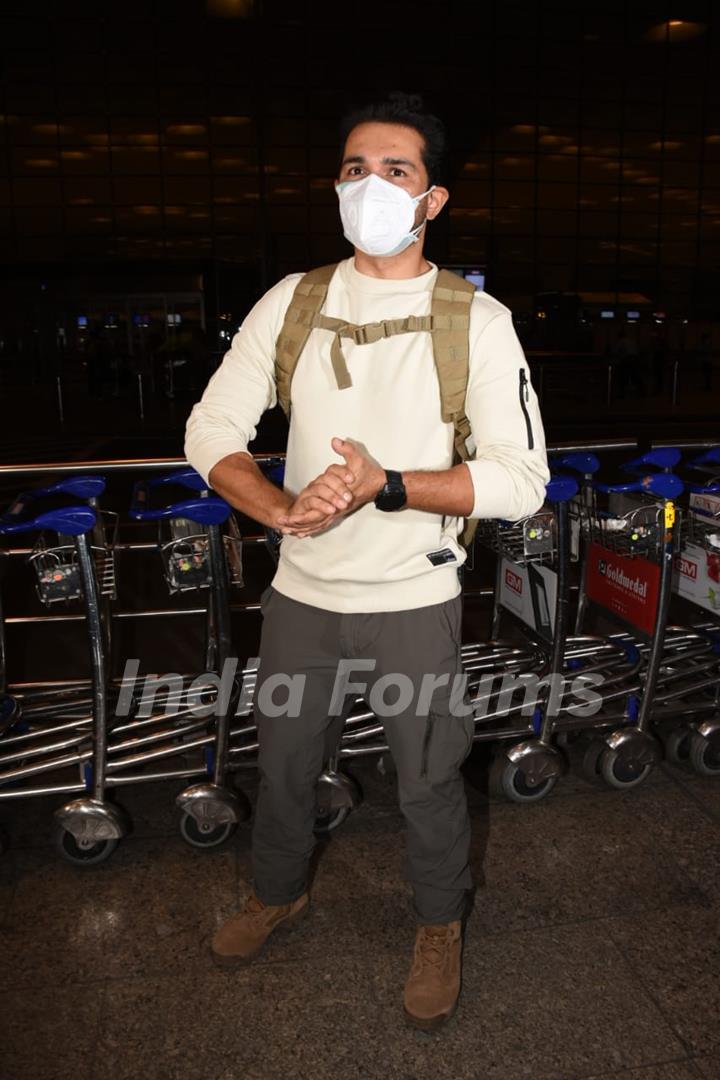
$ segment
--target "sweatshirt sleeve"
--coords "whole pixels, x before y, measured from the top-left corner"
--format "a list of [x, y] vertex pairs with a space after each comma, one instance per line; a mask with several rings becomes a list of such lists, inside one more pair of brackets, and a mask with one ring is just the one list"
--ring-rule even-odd
[[472, 345], [466, 407], [476, 449], [475, 459], [467, 463], [472, 478], [475, 500], [471, 516], [475, 518], [499, 518], [514, 521], [536, 512], [544, 501], [546, 483], [549, 477], [542, 422], [527, 363], [513, 326], [510, 312], [503, 308], [491, 316]]
[[207, 482], [213, 466], [230, 454], [247, 451], [248, 445], [255, 437], [257, 425], [263, 413], [276, 404], [275, 365], [276, 340], [295, 285], [302, 275], [293, 275], [284, 279], [265, 294], [252, 309], [235, 335], [220, 366], [210, 379], [201, 399], [193, 408], [186, 426], [185, 455], [190, 463]]

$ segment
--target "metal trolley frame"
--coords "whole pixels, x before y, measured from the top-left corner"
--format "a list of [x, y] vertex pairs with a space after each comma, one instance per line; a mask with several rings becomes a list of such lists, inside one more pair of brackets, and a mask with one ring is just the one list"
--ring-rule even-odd
[[671, 471], [680, 461], [680, 451], [668, 448], [648, 452], [620, 467], [630, 478], [614, 483], [588, 480], [573, 508], [583, 552], [583, 568], [576, 628], [580, 630], [591, 607], [624, 629], [628, 646], [642, 658], [641, 677], [636, 684], [625, 687], [620, 695], [603, 691], [603, 711], [599, 719], [604, 731], [595, 733], [584, 754], [583, 768], [588, 776], [600, 775], [614, 788], [639, 786], [662, 758], [662, 748], [653, 728], [653, 712], [657, 704], [669, 642], [680, 651], [688, 644], [681, 633], [668, 637], [668, 618], [672, 587], [673, 560], [677, 541], [677, 499], [684, 489], [681, 480]]

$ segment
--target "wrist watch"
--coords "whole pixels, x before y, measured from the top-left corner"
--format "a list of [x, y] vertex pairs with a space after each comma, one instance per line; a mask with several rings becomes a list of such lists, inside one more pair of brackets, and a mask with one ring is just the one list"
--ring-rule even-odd
[[407, 496], [401, 473], [396, 471], [386, 470], [386, 482], [375, 498], [374, 502], [377, 509], [388, 512], [402, 509], [406, 505]]

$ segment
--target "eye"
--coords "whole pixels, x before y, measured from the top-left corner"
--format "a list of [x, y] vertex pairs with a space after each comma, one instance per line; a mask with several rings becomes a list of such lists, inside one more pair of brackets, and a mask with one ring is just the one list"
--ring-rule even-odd
[[402, 169], [398, 167], [393, 167], [390, 171], [390, 175], [397, 177], [406, 177], [407, 173]]
[[361, 172], [363, 172], [363, 167], [359, 165], [354, 165], [347, 168], [347, 175], [360, 175]]

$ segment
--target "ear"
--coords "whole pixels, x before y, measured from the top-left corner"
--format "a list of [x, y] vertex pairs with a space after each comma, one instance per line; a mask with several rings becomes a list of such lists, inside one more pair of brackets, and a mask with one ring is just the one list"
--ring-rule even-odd
[[436, 186], [427, 197], [427, 219], [431, 220], [437, 217], [449, 199], [449, 193], [447, 189], [441, 186]]

